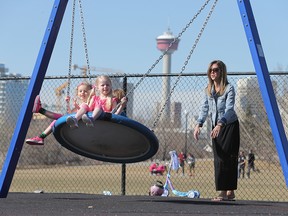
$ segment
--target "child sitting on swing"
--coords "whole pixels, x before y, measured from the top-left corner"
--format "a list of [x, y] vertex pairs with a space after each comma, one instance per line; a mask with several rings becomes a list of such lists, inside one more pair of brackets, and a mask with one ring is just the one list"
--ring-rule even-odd
[[[54, 125], [56, 120], [63, 116], [62, 114], [52, 112], [45, 109], [41, 106], [40, 96], [38, 94], [35, 99], [33, 108], [32, 112], [35, 113], [40, 113], [51, 119], [54, 119], [54, 121], [38, 136], [32, 138], [26, 139], [26, 143], [30, 145], [44, 145], [44, 139], [49, 135], [52, 133], [52, 129]], [[90, 94], [91, 88], [92, 90], [92, 85], [86, 82], [81, 82], [76, 88], [76, 98], [73, 99], [73, 104], [74, 106], [72, 110], [70, 107], [70, 97], [66, 97], [66, 99], [65, 99], [67, 103], [68, 113], [76, 112], [79, 108], [88, 102], [88, 98]]]
[[[89, 104], [80, 107], [75, 116], [71, 116], [67, 117], [66, 122], [71, 128], [78, 128], [78, 122], [81, 118], [85, 125], [93, 128], [95, 120], [99, 118], [105, 120], [110, 120], [112, 115], [111, 114], [112, 110], [117, 106], [117, 98], [113, 97], [112, 84], [110, 77], [105, 75], [101, 75], [96, 78], [95, 85], [95, 89], [92, 91], [89, 97]], [[119, 106], [114, 114], [120, 114], [123, 110], [127, 102], [125, 102]], [[86, 113], [90, 111], [92, 112], [92, 117], [89, 117]], [[95, 90], [99, 92], [99, 95], [95, 95]], [[125, 101], [127, 99], [123, 98], [121, 101]]]
[[[127, 117], [126, 112], [125, 114], [124, 109], [126, 106], [128, 99], [125, 95], [125, 93], [123, 89], [117, 88], [119, 89], [114, 89], [112, 95], [113, 93], [113, 97], [115, 97], [117, 102], [117, 106], [114, 110], [118, 108], [119, 108], [122, 109], [118, 111], [121, 112], [118, 114], [126, 117]], [[121, 104], [123, 106], [120, 108]], [[112, 112], [113, 114], [113, 111]]]

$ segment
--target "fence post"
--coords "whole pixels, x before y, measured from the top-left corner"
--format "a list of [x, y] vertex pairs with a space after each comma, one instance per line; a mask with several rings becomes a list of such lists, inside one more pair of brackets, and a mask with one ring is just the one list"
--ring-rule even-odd
[[[126, 164], [124, 163], [122, 164], [121, 177], [121, 195], [125, 195], [126, 193]], [[123, 79], [123, 89], [125, 93], [126, 96], [127, 90], [127, 76], [124, 76]], [[124, 109], [125, 115], [126, 113], [126, 106]]]

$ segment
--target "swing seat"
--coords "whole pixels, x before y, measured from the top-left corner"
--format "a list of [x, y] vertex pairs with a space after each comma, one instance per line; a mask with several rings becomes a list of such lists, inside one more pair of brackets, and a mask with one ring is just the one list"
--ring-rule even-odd
[[[123, 116], [112, 114], [111, 120], [97, 119], [95, 122], [94, 127], [87, 127], [81, 120], [78, 122], [79, 128], [70, 128], [66, 121], [67, 117], [71, 115], [74, 116], [76, 113], [63, 116], [57, 120], [53, 128], [53, 133], [56, 139], [62, 146], [75, 153], [92, 159], [108, 162], [119, 163], [131, 163], [143, 161], [148, 159], [155, 155], [159, 147], [159, 143], [157, 138], [151, 130], [138, 122]], [[91, 116], [91, 111], [87, 116]]]

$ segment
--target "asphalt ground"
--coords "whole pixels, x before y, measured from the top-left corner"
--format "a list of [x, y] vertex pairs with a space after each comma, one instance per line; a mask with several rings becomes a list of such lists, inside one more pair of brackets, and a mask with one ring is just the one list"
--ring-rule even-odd
[[84, 194], [28, 193], [9, 193], [6, 198], [0, 198], [0, 215], [3, 216], [32, 216], [36, 215], [43, 216], [47, 215], [52, 216], [96, 215], [107, 216], [130, 216], [134, 215], [141, 216], [141, 215], [150, 216], [154, 215], [157, 216], [163, 215], [167, 216], [184, 215], [230, 215], [236, 216], [239, 215], [288, 215], [288, 202], [248, 201], [241, 200], [231, 201], [225, 201], [217, 202], [206, 199], [196, 199], [177, 197], [160, 197], [138, 196], [119, 196], [115, 195], [109, 196], [102, 195]]

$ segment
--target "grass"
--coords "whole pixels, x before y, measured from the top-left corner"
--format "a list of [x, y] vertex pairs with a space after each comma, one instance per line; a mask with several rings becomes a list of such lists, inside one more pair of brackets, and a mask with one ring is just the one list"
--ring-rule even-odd
[[[48, 193], [81, 193], [102, 194], [104, 190], [109, 190], [115, 195], [121, 195], [121, 165], [117, 164], [108, 164], [106, 163], [102, 165], [86, 166], [59, 166], [23, 169], [17, 169], [14, 176], [13, 181], [10, 188], [10, 192], [32, 192], [36, 190], [43, 190]], [[269, 164], [264, 161], [257, 161], [257, 167], [261, 167], [261, 172], [257, 173], [251, 172], [251, 179], [238, 179], [238, 189], [236, 192], [237, 199], [250, 200], [279, 201], [288, 201], [288, 191], [284, 181], [284, 177], [279, 166]], [[196, 171], [195, 176], [191, 177], [187, 175], [183, 176], [172, 171], [171, 176], [172, 181], [175, 188], [180, 191], [197, 190], [201, 192], [201, 198], [210, 198], [217, 195], [214, 184], [213, 160], [198, 160], [196, 166]], [[127, 164], [126, 169], [126, 187], [125, 189], [126, 195], [147, 195], [151, 185], [157, 180], [165, 181], [166, 176], [154, 176], [150, 175], [148, 170], [149, 164], [148, 162], [133, 164]]]

